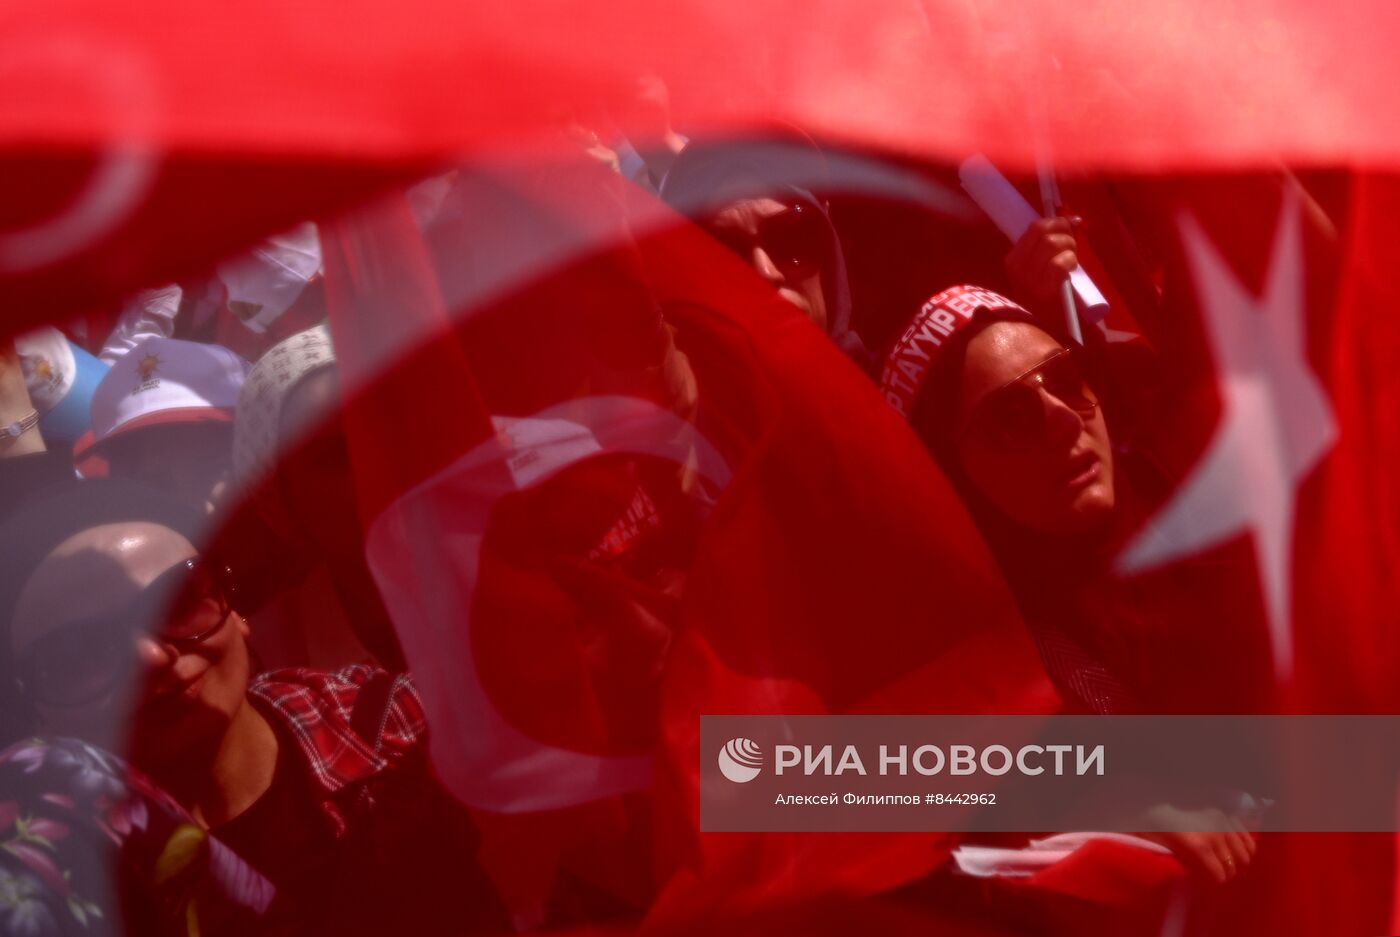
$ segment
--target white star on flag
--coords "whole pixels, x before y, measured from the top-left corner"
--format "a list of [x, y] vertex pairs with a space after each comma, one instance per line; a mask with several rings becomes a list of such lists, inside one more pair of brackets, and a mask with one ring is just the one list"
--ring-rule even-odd
[[1253, 533], [1277, 679], [1284, 683], [1293, 673], [1293, 643], [1291, 629], [1291, 564], [1297, 487], [1334, 444], [1338, 432], [1325, 390], [1306, 360], [1304, 282], [1300, 211], [1296, 194], [1285, 194], [1262, 297], [1256, 297], [1242, 284], [1193, 217], [1181, 218], [1182, 236], [1219, 381], [1222, 408], [1218, 426], [1197, 466], [1159, 513], [1119, 556], [1118, 569], [1123, 575], [1143, 571], [1209, 548], [1245, 531]]

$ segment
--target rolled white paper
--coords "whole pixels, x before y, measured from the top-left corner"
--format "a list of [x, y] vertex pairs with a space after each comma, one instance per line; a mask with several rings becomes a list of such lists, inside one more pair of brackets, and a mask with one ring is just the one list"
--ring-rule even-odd
[[1091, 841], [1110, 841], [1141, 848], [1150, 852], [1170, 854], [1169, 850], [1159, 844], [1135, 835], [1104, 832], [1075, 832], [1055, 835], [1043, 840], [1033, 840], [1025, 847], [1019, 849], [963, 845], [954, 851], [952, 857], [958, 872], [977, 877], [1023, 877], [1033, 875], [1061, 861]]
[[[965, 191], [1012, 243], [1016, 242], [1030, 225], [1041, 216], [995, 167], [981, 153], [964, 160], [959, 169], [959, 179]], [[1069, 274], [1070, 283], [1078, 300], [1082, 318], [1091, 325], [1103, 320], [1108, 312], [1107, 300], [1082, 267], [1076, 266]]]

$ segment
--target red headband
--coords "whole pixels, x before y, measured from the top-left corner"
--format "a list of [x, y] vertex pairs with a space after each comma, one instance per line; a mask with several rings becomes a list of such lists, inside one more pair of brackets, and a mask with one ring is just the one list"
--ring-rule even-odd
[[944, 290], [926, 301], [901, 336], [894, 343], [885, 360], [881, 381], [881, 390], [887, 401], [907, 420], [923, 385], [935, 353], [950, 337], [970, 323], [978, 311], [1002, 314], [1012, 314], [1019, 318], [1032, 319], [1026, 310], [1006, 297], [977, 286], [959, 285]]

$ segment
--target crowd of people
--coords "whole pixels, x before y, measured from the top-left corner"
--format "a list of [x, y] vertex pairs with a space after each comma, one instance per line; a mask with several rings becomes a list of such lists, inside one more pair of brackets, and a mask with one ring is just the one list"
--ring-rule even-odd
[[[479, 819], [447, 791], [429, 761], [430, 722], [392, 613], [366, 557], [367, 521], [347, 412], [353, 395], [336, 350], [343, 339], [318, 225], [308, 222], [197, 278], [141, 292], [119, 310], [7, 339], [0, 362], [0, 538], [5, 550], [0, 586], [0, 692], [6, 750], [0, 761], [0, 918], [9, 933], [448, 933], [491, 932], [639, 918], [646, 908], [580, 882], [556, 881], [531, 903], [503, 893], [484, 860]], [[1067, 325], [1063, 283], [1099, 246], [1084, 230], [1127, 231], [1134, 214], [1042, 217], [1015, 239], [1000, 238], [983, 219], [959, 220], [843, 189], [821, 146], [789, 130], [772, 142], [689, 140], [667, 127], [650, 141], [607, 141], [582, 133], [579, 152], [686, 217], [785, 301], [791, 328], [818, 328], [905, 421], [958, 494], [1005, 577], [1065, 711], [1089, 714], [1267, 712], [1274, 706], [1268, 649], [1252, 630], [1227, 635], [1193, 601], [1238, 594], [1239, 620], [1258, 618], [1253, 580], [1218, 555], [1142, 581], [1115, 576], [1111, 559], [1169, 484], [1170, 456], [1153, 447], [1163, 413], [1159, 359], [1170, 350], [1151, 333], [1171, 295], [1169, 261], [1146, 236], [1113, 238], [1093, 268], [1110, 294], [1110, 319]], [[587, 616], [585, 647], [601, 647], [605, 709], [642, 743], [656, 732], [636, 699], [659, 692], [689, 566], [718, 498], [695, 467], [636, 455], [585, 463], [519, 515], [519, 535], [503, 539], [481, 563], [540, 571]], [[690, 364], [696, 341], [659, 306], [621, 327], [589, 308], [617, 297], [554, 293], [520, 290], [472, 325], [467, 351], [495, 431], [525, 436], [538, 402], [582, 392], [648, 396], [683, 418], [740, 389], [709, 386]], [[1207, 894], [1246, 880], [1258, 843], [1241, 819], [1216, 810], [1195, 813], [1180, 832], [1153, 832]], [[468, 227], [452, 211], [452, 172], [408, 193], [421, 231], [443, 233], [430, 252], [441, 269]], [[523, 345], [556, 328], [590, 362], [573, 374], [529, 367]], [[558, 613], [555, 594], [538, 593], [503, 613], [531, 622]], [[1129, 247], [1142, 276], [1125, 285], [1114, 264]], [[1189, 681], [1162, 661], [1167, 644], [1194, 669]], [[530, 468], [518, 448], [507, 468], [518, 478]], [[646, 264], [626, 248], [606, 262]], [[392, 452], [398, 427], [383, 427], [383, 446]], [[516, 593], [479, 593], [487, 604]]]

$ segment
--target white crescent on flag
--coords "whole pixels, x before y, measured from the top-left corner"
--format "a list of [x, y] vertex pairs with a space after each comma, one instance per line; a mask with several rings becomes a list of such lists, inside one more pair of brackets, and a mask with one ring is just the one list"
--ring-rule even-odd
[[0, 51], [0, 82], [15, 85], [57, 83], [79, 87], [98, 104], [111, 126], [111, 135], [102, 147], [95, 150], [96, 164], [79, 192], [49, 216], [22, 228], [0, 231], [0, 273], [19, 273], [41, 268], [77, 255], [121, 226], [145, 200], [161, 162], [152, 127], [159, 109], [151, 67], [136, 51], [123, 48], [115, 38], [75, 31], [65, 35], [30, 34], [10, 35]]
[[[597, 455], [617, 453], [662, 457], [680, 463], [692, 459], [701, 478], [722, 489], [732, 476], [728, 464], [691, 422], [638, 397], [599, 397], [571, 400], [524, 418], [494, 418], [497, 434], [389, 505], [370, 527], [366, 547], [369, 564], [393, 620], [429, 719], [431, 760], [448, 790], [468, 806], [507, 814], [558, 809], [648, 787], [652, 778], [651, 756], [604, 756], [540, 744], [509, 723], [479, 683], [472, 647], [473, 603], [480, 567], [480, 551], [494, 505], [505, 495], [539, 484], [572, 465]], [[510, 474], [498, 471], [503, 462]]]

